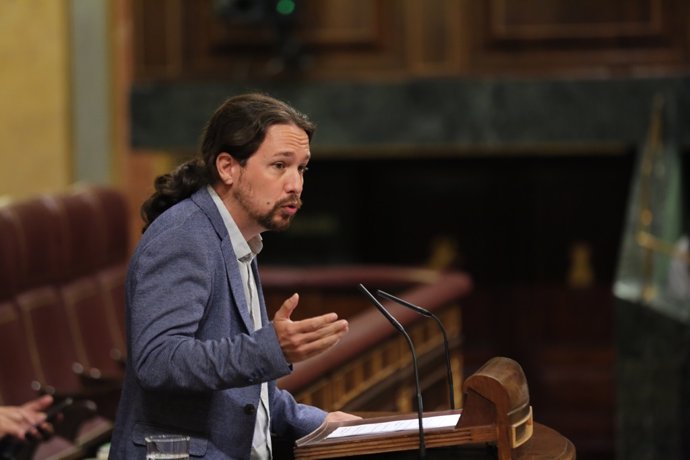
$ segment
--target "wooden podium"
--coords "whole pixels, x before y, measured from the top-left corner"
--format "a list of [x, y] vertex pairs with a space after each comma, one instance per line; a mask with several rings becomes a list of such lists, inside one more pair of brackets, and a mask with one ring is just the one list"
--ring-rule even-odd
[[[463, 386], [465, 406], [462, 410], [430, 412], [424, 413], [424, 420], [447, 415], [460, 417], [454, 426], [424, 429], [427, 459], [459, 458], [483, 459], [496, 458], [500, 460], [536, 458], [563, 459], [575, 459], [575, 449], [571, 442], [550, 428], [534, 423], [526, 379], [519, 364], [508, 358], [498, 357], [492, 359], [466, 380]], [[350, 457], [367, 458], [419, 458], [420, 441], [418, 428], [382, 433], [368, 432], [368, 428], [394, 422], [418, 420], [418, 413], [409, 413], [401, 415], [369, 418], [360, 420], [324, 424], [313, 432], [297, 441], [294, 451], [295, 459], [317, 459]], [[365, 434], [343, 437], [330, 437], [338, 427], [355, 427], [362, 429]]]

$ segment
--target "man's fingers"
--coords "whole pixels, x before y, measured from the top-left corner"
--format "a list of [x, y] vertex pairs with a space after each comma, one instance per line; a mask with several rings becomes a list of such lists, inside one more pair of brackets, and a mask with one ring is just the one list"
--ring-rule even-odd
[[342, 319], [336, 321], [323, 323], [317, 327], [312, 326], [302, 329], [304, 338], [303, 342], [313, 342], [323, 337], [327, 337], [338, 333], [342, 334], [347, 332], [348, 324], [347, 320]]
[[338, 318], [338, 314], [332, 312], [315, 317], [313, 317], [298, 321], [293, 322], [295, 332], [301, 332], [306, 333], [319, 330], [330, 325], [335, 323]]
[[295, 358], [293, 362], [299, 362], [325, 351], [338, 343], [344, 334], [344, 331], [339, 333], [329, 335], [313, 341], [308, 342], [294, 351]]
[[292, 296], [285, 300], [274, 316], [274, 320], [289, 320], [292, 313], [296, 307], [299, 301], [299, 295], [296, 293], [292, 295]]
[[[302, 361], [312, 356], [322, 352], [336, 344], [340, 339], [348, 330], [348, 322], [344, 319], [323, 325], [313, 330], [313, 324], [321, 324], [318, 322], [311, 322], [308, 328], [312, 330], [287, 336], [285, 341], [280, 344], [288, 360], [293, 363]], [[304, 328], [306, 326], [300, 325]]]
[[290, 347], [295, 348], [331, 335], [340, 333], [342, 335], [347, 331], [348, 323], [345, 319], [338, 320], [335, 312], [318, 317], [310, 318], [306, 320], [292, 322], [286, 329], [286, 334], [284, 338], [285, 345]]

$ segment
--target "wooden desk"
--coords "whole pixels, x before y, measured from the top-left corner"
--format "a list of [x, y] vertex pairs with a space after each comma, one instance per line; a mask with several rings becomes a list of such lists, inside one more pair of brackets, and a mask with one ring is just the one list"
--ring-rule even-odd
[[539, 423], [535, 423], [532, 438], [521, 446], [514, 450], [513, 454], [515, 459], [532, 459], [573, 460], [576, 458], [576, 450], [571, 441], [556, 431]]
[[[555, 430], [534, 422], [532, 408], [529, 404], [529, 394], [524, 373], [518, 363], [506, 357], [494, 357], [464, 382], [464, 409], [426, 412], [423, 417], [450, 416], [450, 426], [430, 428], [424, 431], [424, 439], [420, 439], [418, 430], [410, 428], [403, 431], [379, 432], [369, 431], [367, 425], [415, 420], [419, 415], [411, 413], [338, 422], [325, 423], [308, 435], [296, 441], [294, 456], [300, 460], [352, 457], [367, 459], [410, 459], [419, 458], [419, 447], [425, 442], [427, 459], [451, 459], [455, 458], [512, 460], [519, 459], [546, 459], [569, 460], [575, 458], [575, 447], [570, 441]], [[332, 432], [342, 427], [357, 427], [361, 425], [365, 429], [360, 434], [347, 437], [329, 437]]]
[[[533, 435], [530, 440], [513, 451], [512, 458], [516, 460], [574, 460], [576, 456], [576, 450], [572, 442], [555, 430], [539, 423], [535, 423]], [[497, 456], [495, 447], [487, 446], [464, 446], [460, 447], [427, 449], [426, 460], [448, 460], [452, 459], [475, 460], [495, 460]], [[414, 460], [419, 458], [417, 451], [408, 451], [404, 452], [394, 452], [370, 454], [346, 457], [335, 457], [336, 459], [377, 460]], [[294, 458], [292, 453], [282, 452], [276, 459], [285, 460]]]

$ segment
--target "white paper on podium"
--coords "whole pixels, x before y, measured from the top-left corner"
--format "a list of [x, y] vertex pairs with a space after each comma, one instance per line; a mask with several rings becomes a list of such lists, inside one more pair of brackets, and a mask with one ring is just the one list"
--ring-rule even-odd
[[[417, 417], [413, 419], [393, 421], [389, 422], [367, 423], [350, 426], [345, 426], [339, 427], [329, 434], [326, 438], [333, 438], [393, 432], [398, 431], [419, 430], [419, 421]], [[447, 428], [456, 426], [459, 420], [461, 414], [451, 414], [449, 415], [423, 417], [422, 422], [424, 430], [434, 428]]]

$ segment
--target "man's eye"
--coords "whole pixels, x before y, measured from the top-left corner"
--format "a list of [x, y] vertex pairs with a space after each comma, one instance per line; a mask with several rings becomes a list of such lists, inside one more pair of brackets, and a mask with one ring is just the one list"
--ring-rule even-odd
[[309, 170], [310, 169], [306, 166], [301, 166], [303, 167], [299, 167], [298, 169], [301, 175], [302, 174], [303, 174]]
[[277, 162], [279, 163], [274, 163], [274, 167], [278, 169], [283, 169], [285, 168], [285, 164], [281, 162]]

